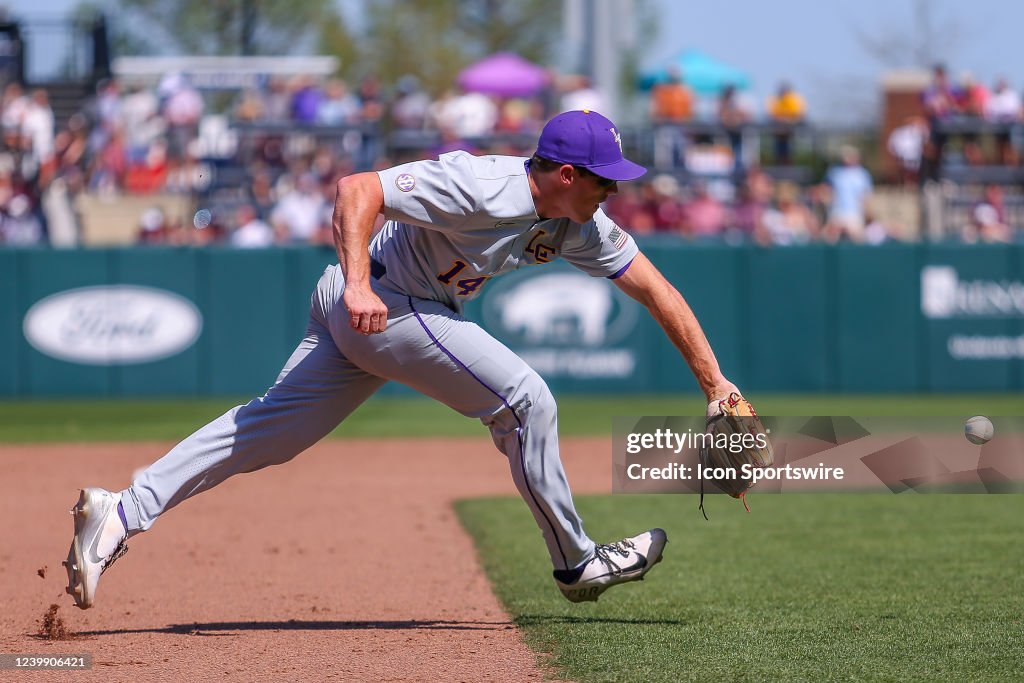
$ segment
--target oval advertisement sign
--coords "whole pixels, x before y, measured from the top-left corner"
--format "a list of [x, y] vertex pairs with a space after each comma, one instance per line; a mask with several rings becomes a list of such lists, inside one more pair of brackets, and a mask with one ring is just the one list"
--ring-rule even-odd
[[129, 285], [87, 287], [63, 291], [36, 302], [26, 314], [23, 326], [25, 337], [35, 349], [54, 358], [87, 365], [111, 365], [144, 363], [172, 356], [190, 347], [199, 336], [202, 329], [202, 316], [194, 304], [186, 298], [165, 290]]

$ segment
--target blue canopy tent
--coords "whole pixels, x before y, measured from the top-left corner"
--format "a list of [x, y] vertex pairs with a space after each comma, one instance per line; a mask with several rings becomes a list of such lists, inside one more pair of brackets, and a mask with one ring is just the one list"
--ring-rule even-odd
[[664, 64], [641, 73], [638, 83], [641, 89], [648, 90], [658, 83], [666, 81], [672, 68], [678, 68], [682, 73], [683, 81], [699, 95], [717, 95], [726, 85], [733, 85], [741, 91], [750, 87], [750, 78], [744, 71], [725, 63], [719, 61], [698, 50], [685, 50]]

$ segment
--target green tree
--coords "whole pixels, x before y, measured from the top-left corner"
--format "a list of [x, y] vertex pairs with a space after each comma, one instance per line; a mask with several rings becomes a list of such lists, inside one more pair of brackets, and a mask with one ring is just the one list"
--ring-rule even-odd
[[143, 50], [148, 53], [198, 55], [281, 55], [309, 53], [319, 26], [328, 25], [339, 27], [344, 25], [331, 0], [303, 0], [299, 2], [283, 0], [113, 0], [110, 14], [117, 38], [115, 45], [132, 48], [132, 55]]
[[[416, 74], [427, 90], [436, 94], [451, 86], [458, 72], [474, 61], [496, 51], [511, 51], [538, 63], [550, 62], [549, 47], [555, 44], [560, 30], [560, 4], [544, 0], [523, 0], [519, 2], [488, 0], [437, 0], [413, 3], [402, 0], [375, 0], [364, 5], [365, 28], [359, 39], [359, 47], [356, 55], [345, 41], [332, 38], [320, 41], [322, 50], [341, 57], [344, 76], [353, 79], [371, 72], [385, 83], [392, 83], [405, 74]], [[327, 25], [323, 31], [332, 33], [337, 29]]]

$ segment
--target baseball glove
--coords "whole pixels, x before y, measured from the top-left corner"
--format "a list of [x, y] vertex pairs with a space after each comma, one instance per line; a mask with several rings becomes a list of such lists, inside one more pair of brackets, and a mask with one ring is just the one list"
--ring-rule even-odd
[[737, 392], [732, 392], [727, 397], [713, 401], [708, 406], [705, 438], [699, 450], [699, 460], [701, 468], [701, 500], [699, 508], [708, 520], [703, 504], [704, 482], [709, 481], [715, 484], [719, 489], [735, 498], [741, 499], [746, 510], [750, 511], [745, 498], [746, 493], [754, 484], [753, 469], [769, 467], [773, 464], [773, 449], [763, 426], [752, 405]]

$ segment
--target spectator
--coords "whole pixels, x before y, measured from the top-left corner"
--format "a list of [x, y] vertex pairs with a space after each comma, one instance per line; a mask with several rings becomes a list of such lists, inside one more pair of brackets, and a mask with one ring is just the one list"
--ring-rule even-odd
[[671, 65], [668, 70], [666, 80], [654, 85], [651, 92], [651, 105], [650, 114], [654, 123], [669, 123], [676, 124], [689, 122], [693, 118], [694, 108], [694, 96], [692, 91], [685, 83], [681, 69], [676, 65]]
[[686, 215], [684, 206], [679, 199], [679, 184], [675, 177], [667, 174], [658, 174], [649, 185], [651, 191], [649, 211], [653, 216], [655, 230], [662, 232], [669, 232], [682, 235], [684, 228]]
[[162, 208], [158, 206], [152, 206], [144, 211], [140, 217], [136, 243], [144, 245], [152, 245], [167, 244], [171, 242], [171, 235], [172, 229]]
[[933, 68], [932, 82], [922, 94], [922, 104], [929, 127], [930, 135], [924, 157], [926, 168], [922, 175], [927, 179], [937, 180], [940, 170], [945, 147], [949, 137], [942, 126], [958, 113], [957, 97], [950, 83], [944, 65], [936, 64]]
[[765, 204], [757, 194], [754, 186], [748, 182], [742, 182], [739, 187], [737, 199], [731, 209], [727, 238], [732, 242], [745, 242], [755, 238], [760, 244], [768, 241], [760, 239], [764, 231], [763, 224]]
[[605, 99], [602, 93], [594, 87], [590, 78], [585, 75], [568, 75], [566, 79], [567, 90], [562, 94], [560, 112], [580, 110], [585, 109], [602, 112], [607, 110]]
[[295, 79], [290, 109], [291, 120], [299, 124], [307, 125], [317, 123], [319, 111], [323, 100], [323, 93], [312, 78], [307, 76], [300, 76]]
[[165, 141], [161, 140], [149, 146], [146, 156], [141, 161], [129, 164], [124, 174], [123, 183], [124, 189], [130, 193], [139, 194], [149, 194], [161, 191], [165, 187], [168, 177], [168, 168], [167, 147]]
[[288, 80], [282, 77], [272, 77], [269, 82], [268, 91], [264, 98], [262, 109], [264, 121], [268, 123], [284, 123], [290, 120], [292, 93], [290, 89]]
[[396, 88], [397, 96], [391, 107], [391, 117], [398, 129], [419, 130], [423, 129], [427, 121], [431, 103], [430, 97], [421, 89], [419, 81], [414, 75], [406, 74], [399, 79]]
[[958, 112], [966, 116], [980, 118], [984, 115], [990, 95], [984, 85], [976, 80], [971, 72], [965, 70], [961, 75], [960, 88], [952, 90]]
[[1022, 103], [1020, 95], [1013, 89], [1009, 87], [1005, 78], [1000, 77], [997, 81], [984, 113], [985, 119], [995, 124], [1007, 125], [1005, 129], [998, 130], [995, 135], [995, 141], [1000, 163], [1010, 166], [1017, 166], [1019, 162], [1019, 154], [1013, 143], [1009, 126], [1020, 122], [1022, 117]]
[[[536, 109], [533, 103], [529, 100], [521, 98], [508, 98], [500, 103], [498, 118], [495, 128], [495, 132], [513, 133], [534, 133], [541, 125], [535, 115]], [[519, 150], [507, 150], [512, 154], [519, 154]]]
[[163, 98], [162, 113], [168, 124], [168, 155], [176, 160], [184, 159], [188, 153], [188, 144], [198, 136], [198, 126], [204, 110], [204, 103], [200, 94], [181, 73], [174, 73], [165, 77], [158, 87], [158, 92]]
[[876, 246], [890, 241], [894, 238], [889, 226], [869, 208], [865, 214], [865, 219], [864, 242], [869, 245]]
[[14, 130], [20, 135], [22, 120], [26, 111], [30, 105], [30, 98], [26, 96], [20, 82], [10, 82], [4, 89], [2, 99], [0, 103], [0, 122], [5, 130]]
[[634, 235], [654, 233], [655, 229], [655, 218], [650, 206], [644, 199], [644, 192], [649, 189], [649, 185], [638, 183], [625, 183], [619, 187], [618, 192], [610, 195], [606, 203], [606, 211], [613, 221]]
[[907, 118], [904, 124], [892, 130], [887, 140], [887, 149], [898, 162], [900, 178], [903, 184], [909, 186], [917, 183], [920, 178], [922, 160], [929, 133], [926, 120], [919, 116], [912, 116]]
[[733, 156], [734, 168], [738, 170], [743, 168], [744, 164], [743, 153], [743, 129], [750, 121], [752, 117], [750, 110], [742, 100], [734, 85], [729, 84], [720, 93], [717, 108], [717, 114], [719, 123], [725, 130]]
[[66, 129], [61, 131], [55, 138], [54, 145], [55, 165], [54, 172], [55, 178], [64, 180], [67, 184], [65, 189], [72, 195], [76, 194], [83, 189], [85, 185], [88, 156], [88, 132], [86, 119], [80, 112], [70, 117]]
[[166, 132], [166, 122], [159, 114], [159, 101], [153, 91], [140, 85], [130, 87], [128, 94], [122, 100], [120, 107], [121, 127], [124, 132], [129, 161], [135, 163], [142, 162], [148, 154], [150, 145]]
[[325, 87], [323, 99], [320, 100], [315, 120], [321, 125], [338, 126], [350, 125], [358, 121], [360, 114], [360, 100], [350, 92], [347, 84], [344, 80], [335, 78], [328, 81]]
[[31, 93], [30, 100], [24, 110], [21, 119], [21, 135], [23, 148], [27, 151], [31, 161], [31, 165], [37, 172], [53, 161], [54, 153], [54, 115], [49, 103], [46, 91], [42, 89], [36, 89]]
[[780, 182], [776, 189], [775, 207], [765, 210], [763, 221], [764, 232], [762, 240], [778, 245], [791, 245], [808, 243], [817, 237], [819, 227], [812, 212], [800, 199], [800, 190], [794, 183]]
[[655, 165], [660, 168], [673, 168], [683, 164], [686, 144], [685, 136], [679, 126], [688, 122], [693, 118], [694, 98], [692, 91], [684, 82], [681, 70], [675, 64], [669, 67], [666, 82], [655, 84], [651, 92], [650, 114], [655, 130]]
[[984, 186], [982, 201], [978, 203], [978, 207], [986, 205], [992, 207], [996, 212], [996, 218], [1000, 223], [1009, 224], [1003, 189], [1000, 185], [994, 183], [990, 183]]
[[248, 204], [244, 204], [237, 209], [235, 217], [236, 228], [231, 232], [229, 239], [231, 246], [239, 248], [265, 248], [273, 245], [275, 241], [275, 234], [272, 227], [258, 218], [255, 207]]
[[366, 123], [377, 123], [381, 121], [384, 115], [384, 103], [381, 95], [379, 82], [374, 75], [367, 75], [360, 80], [357, 95], [360, 105], [360, 119]]
[[497, 120], [498, 110], [491, 98], [483, 94], [462, 91], [447, 99], [442, 105], [438, 115], [438, 125], [442, 133], [447, 133], [459, 140], [487, 137], [493, 133]]
[[860, 164], [860, 152], [854, 146], [844, 145], [840, 152], [841, 164], [830, 168], [826, 176], [826, 181], [832, 191], [832, 200], [828, 222], [825, 231], [825, 238], [832, 243], [844, 237], [856, 242], [863, 241], [867, 203], [873, 191], [873, 185], [869, 172]]
[[384, 104], [380, 91], [379, 81], [372, 74], [361, 78], [357, 94], [360, 104], [359, 122], [365, 125], [360, 148], [358, 166], [360, 171], [372, 168], [374, 164], [383, 154], [379, 126], [384, 116]]
[[767, 99], [766, 109], [771, 120], [778, 128], [773, 132], [775, 157], [775, 162], [780, 165], [790, 165], [792, 161], [792, 149], [793, 127], [803, 122], [806, 116], [806, 106], [803, 98], [793, 90], [788, 82], [783, 81], [779, 86], [775, 95]]
[[120, 83], [115, 79], [100, 80], [96, 87], [97, 95], [95, 101], [90, 104], [89, 116], [93, 124], [89, 140], [89, 146], [92, 154], [97, 155], [105, 148], [116, 131], [120, 130], [123, 123], [121, 115]]
[[249, 88], [243, 91], [233, 109], [233, 115], [236, 120], [242, 123], [250, 124], [266, 119], [264, 96], [257, 90]]
[[19, 193], [13, 195], [7, 203], [6, 215], [0, 216], [0, 243], [12, 246], [31, 246], [40, 244], [44, 242], [44, 232], [42, 224], [33, 210], [31, 199], [25, 194]]
[[[989, 92], [984, 85], [976, 81], [970, 72], [962, 72], [960, 88], [954, 91], [958, 111], [961, 115], [974, 122], [979, 123], [988, 105]], [[979, 141], [979, 134], [976, 130], [965, 131], [962, 136], [963, 152], [965, 160], [972, 165], [980, 165], [984, 162]]]
[[726, 213], [724, 205], [710, 193], [706, 184], [702, 181], [696, 181], [691, 187], [693, 197], [684, 205], [684, 233], [692, 237], [701, 239], [708, 238], [715, 238], [721, 236], [725, 228], [726, 218]]
[[127, 152], [120, 128], [115, 128], [111, 133], [107, 142], [98, 152], [94, 160], [89, 183], [90, 188], [107, 195], [116, 194], [123, 185], [124, 176], [127, 170]]
[[980, 203], [972, 212], [971, 221], [963, 228], [962, 237], [965, 242], [972, 243], [980, 241], [987, 243], [1004, 243], [1012, 241], [1012, 231], [1008, 225], [1000, 220], [997, 209], [988, 203]]
[[814, 184], [806, 188], [804, 193], [805, 197], [805, 202], [814, 217], [814, 219], [819, 226], [824, 226], [827, 224], [832, 200], [832, 190], [828, 183], [822, 183]]
[[276, 202], [276, 196], [273, 183], [269, 173], [265, 168], [257, 167], [251, 171], [251, 181], [248, 187], [248, 201], [253, 207], [258, 218], [265, 221], [269, 220]]
[[321, 242], [321, 223], [324, 210], [324, 202], [315, 178], [310, 173], [304, 173], [299, 176], [295, 187], [284, 193], [271, 214], [271, 223], [278, 234], [282, 236], [284, 241], [291, 244], [315, 244]]

